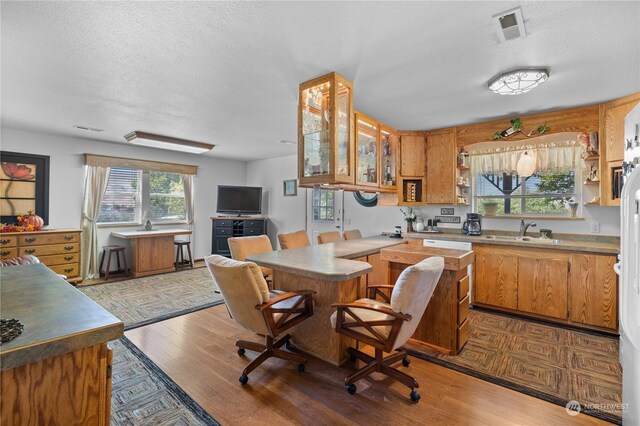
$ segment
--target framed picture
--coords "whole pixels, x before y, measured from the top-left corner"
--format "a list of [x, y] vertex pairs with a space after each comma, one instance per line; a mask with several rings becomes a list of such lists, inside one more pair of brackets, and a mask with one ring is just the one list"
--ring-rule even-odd
[[0, 223], [17, 223], [17, 216], [26, 214], [31, 211], [41, 217], [46, 225], [48, 224], [49, 156], [45, 156], [12, 152], [0, 151], [0, 161], [1, 165], [0, 174]]
[[290, 180], [284, 180], [283, 183], [283, 195], [286, 196], [296, 196], [297, 194], [297, 181], [296, 179], [292, 179]]

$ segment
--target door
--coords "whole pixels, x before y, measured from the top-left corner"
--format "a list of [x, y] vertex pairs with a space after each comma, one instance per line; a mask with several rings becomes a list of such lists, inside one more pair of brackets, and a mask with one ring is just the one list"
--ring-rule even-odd
[[478, 303], [517, 310], [518, 263], [518, 256], [514, 254], [510, 254], [507, 250], [474, 244], [474, 251], [476, 255], [475, 266], [475, 274], [473, 286], [473, 303]]
[[336, 231], [343, 232], [343, 209], [344, 191], [317, 188], [307, 189], [307, 231], [312, 244], [317, 244], [317, 238], [318, 234], [324, 232]]
[[426, 170], [427, 184], [427, 193], [426, 198], [427, 204], [455, 204], [456, 200], [456, 157], [455, 132], [451, 132], [429, 135], [427, 137], [426, 149], [428, 161]]
[[421, 177], [425, 175], [425, 140], [423, 135], [402, 135], [400, 141], [401, 141], [400, 158], [400, 175], [407, 177]]
[[571, 321], [613, 329], [617, 329], [618, 324], [617, 311], [617, 276], [613, 269], [617, 257], [610, 255], [582, 254], [571, 254], [571, 294], [570, 317]]
[[518, 310], [561, 319], [567, 319], [568, 305], [567, 299], [569, 268], [568, 260], [547, 259], [532, 257], [519, 257], [518, 262]]

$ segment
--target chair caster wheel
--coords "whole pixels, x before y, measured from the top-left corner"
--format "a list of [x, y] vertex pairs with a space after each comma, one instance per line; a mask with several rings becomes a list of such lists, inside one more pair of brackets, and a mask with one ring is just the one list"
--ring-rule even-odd
[[354, 384], [352, 384], [347, 387], [347, 389], [348, 393], [352, 395], [356, 393], [357, 389], [356, 385]]
[[305, 371], [305, 365], [303, 364], [299, 364], [298, 367], [298, 372], [300, 373], [304, 373]]
[[402, 360], [402, 364], [404, 367], [408, 367], [410, 364], [410, 360], [407, 356], [407, 358], [403, 358]]
[[245, 354], [245, 349], [243, 348], [239, 348], [237, 351], [238, 355], [240, 356], [244, 356]]
[[291, 350], [292, 345], [291, 345], [290, 341], [286, 341], [288, 342], [285, 342], [285, 347], [287, 350]]
[[357, 357], [355, 355], [351, 354], [350, 353], [349, 359], [351, 362], [355, 362], [357, 361]]
[[248, 381], [249, 379], [247, 375], [241, 375], [239, 379], [239, 382], [243, 385], [245, 385]]
[[414, 390], [412, 390], [410, 394], [410, 397], [413, 402], [418, 402], [420, 399], [420, 395], [418, 391]]

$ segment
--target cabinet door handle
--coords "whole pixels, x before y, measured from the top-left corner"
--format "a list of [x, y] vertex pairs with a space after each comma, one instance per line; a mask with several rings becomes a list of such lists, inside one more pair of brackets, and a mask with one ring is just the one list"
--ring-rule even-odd
[[2, 256], [6, 256], [10, 254], [12, 252], [8, 251], [4, 251], [0, 252], [1, 257]]
[[73, 256], [67, 256], [63, 258], [65, 259], [63, 260], [70, 261], [73, 259]]
[[73, 268], [66, 268], [65, 267], [64, 272], [69, 273], [73, 271], [75, 269]]
[[7, 239], [2, 239], [1, 241], [0, 239], [0, 244], [4, 244], [2, 245], [10, 243], [11, 240]]
[[73, 246], [65, 246], [64, 249], [68, 251], [73, 249]]
[[71, 235], [67, 235], [63, 237], [65, 238], [64, 239], [68, 241], [73, 239], [73, 236]]
[[31, 238], [26, 238], [25, 241], [29, 243], [37, 241], [36, 240], [36, 238], [30, 237]]
[[26, 249], [25, 252], [29, 254], [31, 254], [37, 251], [35, 250], [37, 249]]

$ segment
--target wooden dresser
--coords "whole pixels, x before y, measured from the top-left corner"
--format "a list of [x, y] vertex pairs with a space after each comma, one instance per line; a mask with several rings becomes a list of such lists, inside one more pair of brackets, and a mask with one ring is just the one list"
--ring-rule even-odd
[[26, 255], [34, 255], [45, 265], [57, 273], [67, 276], [69, 281], [81, 281], [80, 258], [81, 230], [61, 229], [59, 230], [49, 230], [30, 232], [4, 233], [0, 234], [0, 257], [4, 259]]

